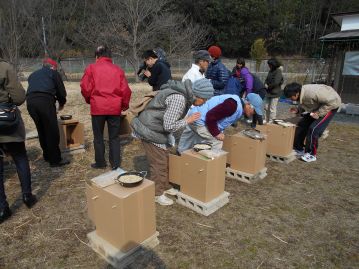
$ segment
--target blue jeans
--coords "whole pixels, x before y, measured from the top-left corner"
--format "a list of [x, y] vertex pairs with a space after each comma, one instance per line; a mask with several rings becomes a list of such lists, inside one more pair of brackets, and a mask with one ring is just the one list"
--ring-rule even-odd
[[4, 162], [3, 164], [4, 153], [10, 154], [15, 163], [23, 194], [32, 193], [31, 186], [31, 176], [28, 158], [24, 142], [12, 142], [10, 143], [0, 143], [0, 150], [1, 148], [0, 157], [0, 210], [8, 206], [9, 206], [6, 200], [4, 185]]

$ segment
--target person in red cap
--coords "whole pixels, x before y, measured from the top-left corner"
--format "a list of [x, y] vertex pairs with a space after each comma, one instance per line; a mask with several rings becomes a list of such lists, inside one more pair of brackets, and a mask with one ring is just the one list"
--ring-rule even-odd
[[56, 167], [65, 165], [70, 163], [68, 160], [62, 159], [59, 146], [60, 138], [58, 126], [56, 106], [55, 107], [56, 100], [59, 104], [59, 110], [62, 110], [66, 102], [66, 90], [62, 79], [57, 70], [57, 62], [50, 58], [44, 58], [42, 68], [32, 73], [28, 79], [28, 87], [26, 96], [27, 106], [27, 110], [34, 121], [37, 129], [41, 148], [43, 151], [43, 159], [49, 163], [51, 167]]
[[213, 86], [214, 90], [215, 90], [214, 95], [219, 95], [223, 94], [225, 87], [230, 76], [230, 72], [229, 71], [220, 60], [220, 57], [222, 53], [220, 48], [217, 46], [212, 46], [210, 47], [209, 47], [208, 51], [213, 60], [210, 64], [206, 72], [206, 78], [210, 80]]

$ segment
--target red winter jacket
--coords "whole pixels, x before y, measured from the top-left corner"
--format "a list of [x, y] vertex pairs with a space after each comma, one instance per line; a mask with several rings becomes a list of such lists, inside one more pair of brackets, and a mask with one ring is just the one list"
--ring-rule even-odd
[[112, 63], [112, 59], [107, 57], [100, 57], [95, 63], [91, 64], [86, 68], [80, 84], [82, 94], [86, 102], [90, 104], [91, 110], [91, 115], [120, 115], [122, 110], [128, 110], [131, 92], [123, 70], [116, 65]]

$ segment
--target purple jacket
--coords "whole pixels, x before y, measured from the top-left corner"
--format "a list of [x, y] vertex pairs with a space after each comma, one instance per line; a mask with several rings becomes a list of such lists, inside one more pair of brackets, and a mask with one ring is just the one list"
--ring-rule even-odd
[[253, 77], [249, 71], [247, 67], [242, 67], [240, 71], [240, 77], [244, 79], [245, 83], [245, 87], [246, 95], [247, 95], [253, 91]]

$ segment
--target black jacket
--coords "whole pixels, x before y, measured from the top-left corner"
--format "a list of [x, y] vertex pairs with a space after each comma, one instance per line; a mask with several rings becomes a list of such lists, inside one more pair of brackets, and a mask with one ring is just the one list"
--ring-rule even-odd
[[155, 91], [159, 90], [162, 85], [166, 83], [172, 78], [171, 75], [170, 67], [169, 63], [165, 62], [161, 60], [157, 60], [156, 63], [148, 70], [151, 72], [151, 76], [148, 79], [148, 83], [152, 86], [154, 91]]
[[47, 67], [42, 67], [42, 68], [34, 72], [30, 75], [28, 79], [28, 83], [27, 96], [33, 93], [46, 93], [51, 95], [55, 97], [58, 101], [60, 106], [63, 106], [66, 102], [66, 92], [64, 84], [62, 79], [59, 73], [55, 70], [53, 70]]

